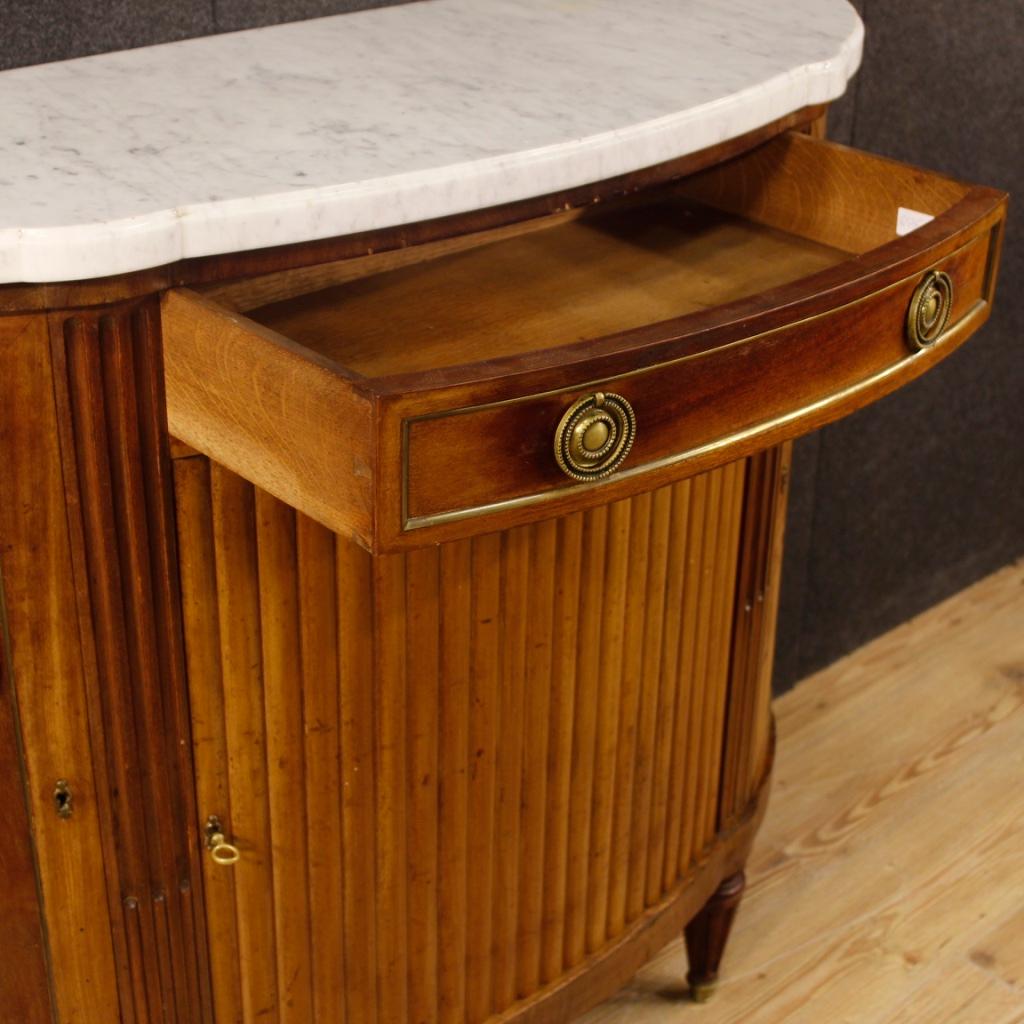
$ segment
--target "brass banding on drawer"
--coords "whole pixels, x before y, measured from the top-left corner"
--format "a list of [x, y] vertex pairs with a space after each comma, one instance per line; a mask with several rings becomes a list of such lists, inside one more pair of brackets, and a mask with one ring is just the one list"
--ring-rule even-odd
[[[594, 394], [615, 390], [645, 426], [634, 445], [628, 464], [593, 485], [605, 488], [650, 475], [654, 486], [667, 473], [692, 464], [694, 472], [757, 448], [759, 440], [799, 434], [846, 413], [923, 371], [925, 365], [975, 329], [987, 314], [987, 269], [994, 238], [988, 234], [972, 239], [923, 276], [918, 272], [856, 301], [775, 329], [736, 339], [677, 359], [569, 388], [408, 419], [404, 426], [403, 525], [406, 532], [561, 500], [578, 489], [550, 459], [545, 423], [564, 423], [569, 412], [593, 402]], [[454, 501], [443, 470], [453, 450], [471, 460], [514, 429], [520, 438], [515, 461], [505, 463], [503, 474], [467, 480]], [[923, 286], [944, 279], [942, 309], [921, 314], [929, 324], [942, 323], [944, 333], [931, 332], [925, 345], [908, 347], [907, 311], [920, 305]]]

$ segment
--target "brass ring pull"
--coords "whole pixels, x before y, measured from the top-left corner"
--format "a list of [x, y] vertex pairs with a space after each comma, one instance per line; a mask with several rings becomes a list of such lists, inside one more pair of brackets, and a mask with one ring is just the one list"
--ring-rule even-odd
[[909, 345], [916, 350], [927, 348], [937, 340], [945, 329], [949, 319], [953, 300], [953, 284], [949, 275], [941, 271], [933, 270], [927, 273], [913, 293], [907, 315], [906, 332]]
[[600, 479], [609, 475], [619, 467], [628, 455], [636, 435], [636, 417], [627, 399], [615, 394], [598, 392], [580, 399], [567, 409], [556, 428], [554, 447], [555, 458], [562, 471], [575, 480], [584, 481]]
[[223, 832], [220, 820], [215, 816], [210, 816], [207, 820], [205, 828], [206, 846], [216, 864], [223, 866], [231, 866], [240, 860], [240, 851], [236, 846], [228, 842]]

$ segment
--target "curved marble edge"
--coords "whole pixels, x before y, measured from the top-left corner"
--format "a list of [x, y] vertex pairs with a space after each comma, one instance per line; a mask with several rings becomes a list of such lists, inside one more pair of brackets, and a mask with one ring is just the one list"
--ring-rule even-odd
[[555, 192], [625, 174], [712, 147], [809, 105], [827, 103], [841, 96], [860, 63], [864, 27], [854, 15], [854, 28], [834, 57], [798, 67], [718, 99], [651, 120], [542, 147], [342, 184], [190, 204], [105, 222], [34, 228], [0, 228], [0, 283], [84, 280], [152, 268], [184, 259], [317, 240], [432, 219]]

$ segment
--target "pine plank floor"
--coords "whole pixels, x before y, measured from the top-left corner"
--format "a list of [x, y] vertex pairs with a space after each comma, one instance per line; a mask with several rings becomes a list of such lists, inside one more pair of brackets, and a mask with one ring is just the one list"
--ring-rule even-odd
[[710, 1003], [698, 1007], [682, 997], [686, 960], [681, 942], [674, 942], [613, 999], [582, 1017], [579, 1024], [1022, 1024], [1024, 1020], [1024, 564], [1023, 560], [985, 579], [812, 677], [777, 701], [778, 757], [771, 803], [748, 869], [749, 886], [726, 953], [719, 989]]

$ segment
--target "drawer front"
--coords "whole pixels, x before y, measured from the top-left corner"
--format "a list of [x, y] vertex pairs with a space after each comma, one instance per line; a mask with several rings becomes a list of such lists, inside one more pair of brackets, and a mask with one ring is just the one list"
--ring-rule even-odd
[[[610, 377], [582, 380], [573, 386], [407, 418], [402, 423], [402, 534], [441, 528], [476, 520], [474, 533], [486, 524], [522, 514], [535, 519], [541, 505], [550, 504], [552, 515], [576, 504], [589, 492], [594, 500], [611, 500], [717, 465], [810, 430], [859, 407], [921, 373], [965, 339], [987, 317], [998, 236], [997, 227], [974, 237], [934, 265], [953, 285], [946, 325], [934, 341], [918, 349], [908, 336], [908, 311], [927, 273], [917, 272], [859, 299], [763, 332], [743, 334], [709, 349]], [[580, 399], [599, 393], [620, 396], [635, 414], [635, 440], [620, 466], [596, 481], [574, 480], [561, 468], [555, 454], [557, 429], [568, 409]], [[923, 317], [930, 322], [941, 313], [939, 296], [924, 299]]]

